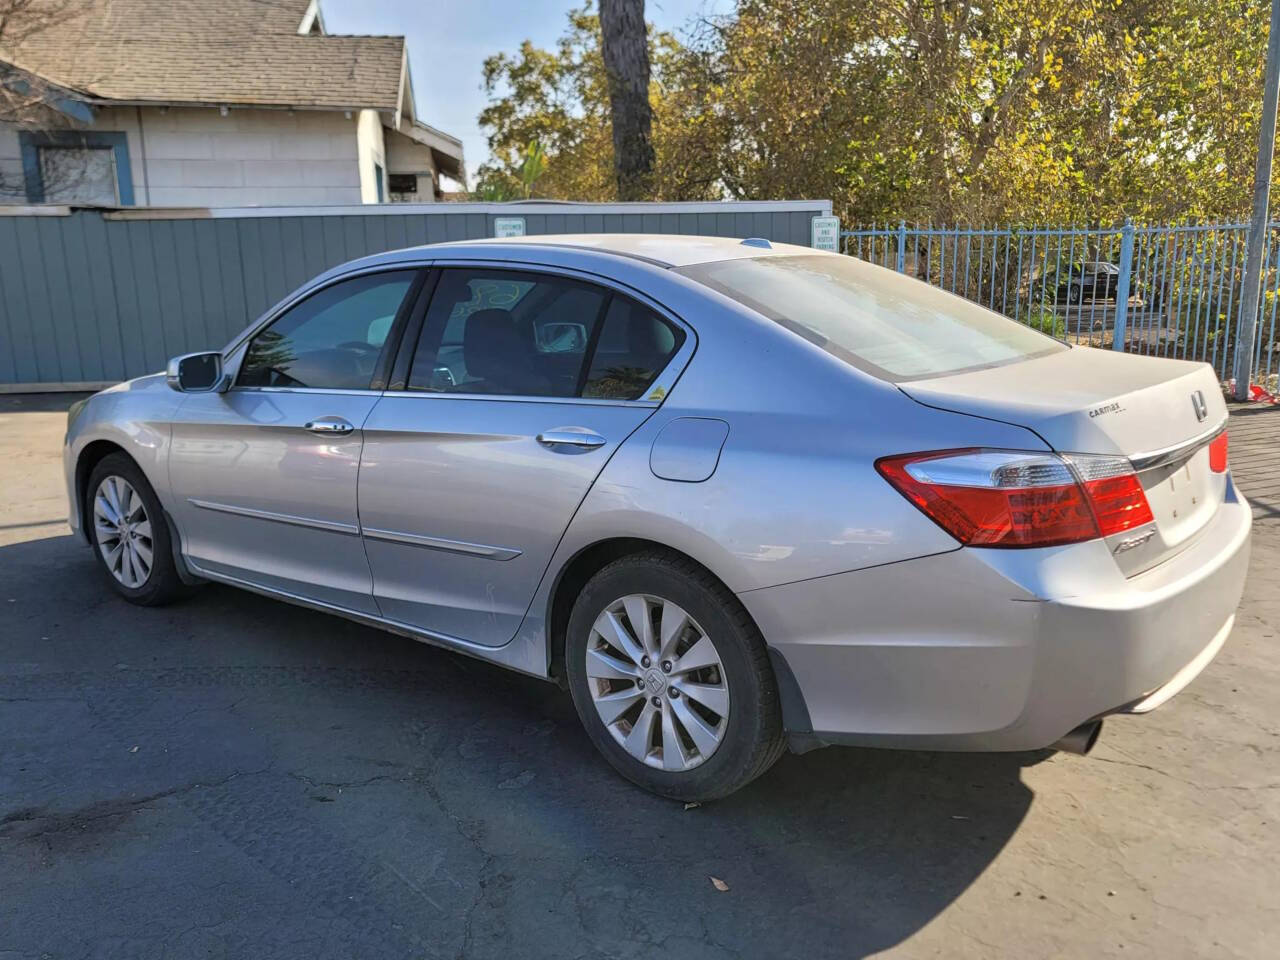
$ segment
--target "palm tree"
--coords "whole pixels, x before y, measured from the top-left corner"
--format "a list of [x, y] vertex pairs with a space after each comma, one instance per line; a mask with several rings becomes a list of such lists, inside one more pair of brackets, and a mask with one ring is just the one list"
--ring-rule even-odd
[[650, 179], [655, 156], [651, 138], [652, 114], [649, 98], [650, 66], [643, 0], [600, 0], [600, 15], [603, 57], [608, 79], [611, 110], [614, 165], [618, 198], [625, 201], [649, 199]]

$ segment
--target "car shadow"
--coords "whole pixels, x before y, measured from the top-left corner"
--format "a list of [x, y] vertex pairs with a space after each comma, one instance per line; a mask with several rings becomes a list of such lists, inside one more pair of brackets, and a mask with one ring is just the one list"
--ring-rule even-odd
[[115, 596], [82, 543], [65, 536], [0, 547], [0, 867], [0, 899], [45, 923], [20, 926], [11, 950], [61, 953], [141, 935], [181, 952], [325, 956], [418, 953], [479, 957], [674, 956], [863, 957], [901, 943], [940, 914], [993, 862], [1025, 817], [1033, 799], [1020, 770], [1044, 755], [966, 755], [831, 748], [784, 758], [762, 778], [727, 799], [690, 808], [645, 794], [616, 776], [590, 746], [566, 694], [550, 684], [362, 626], [225, 587], [207, 586], [185, 602], [161, 609], [134, 608]]

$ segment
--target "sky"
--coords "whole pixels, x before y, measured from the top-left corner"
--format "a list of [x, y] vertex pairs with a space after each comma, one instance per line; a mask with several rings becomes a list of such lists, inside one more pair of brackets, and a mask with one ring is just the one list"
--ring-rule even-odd
[[[321, 10], [327, 32], [335, 34], [393, 34], [406, 36], [410, 54], [410, 68], [420, 120], [463, 140], [467, 170], [472, 174], [489, 156], [477, 118], [486, 101], [480, 85], [483, 59], [500, 51], [514, 52], [525, 38], [542, 47], [551, 47], [567, 26], [566, 12], [582, 3], [576, 0], [435, 0], [321, 0]], [[646, 19], [661, 29], [676, 31], [696, 15], [726, 13], [733, 8], [732, 0], [646, 0]]]

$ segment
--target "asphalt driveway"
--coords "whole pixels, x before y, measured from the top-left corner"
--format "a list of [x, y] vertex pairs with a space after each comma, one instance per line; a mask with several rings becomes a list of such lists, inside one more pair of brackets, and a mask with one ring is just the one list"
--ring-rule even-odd
[[[1246, 602], [1224, 653], [1188, 690], [1151, 717], [1113, 719], [1091, 758], [1062, 755], [949, 755], [832, 748], [786, 759], [737, 796], [693, 809], [647, 796], [616, 777], [593, 752], [565, 696], [554, 687], [403, 639], [223, 587], [209, 586], [185, 603], [158, 610], [135, 609], [113, 595], [85, 547], [66, 532], [57, 457], [66, 398], [0, 398], [0, 739], [0, 957], [548, 957], [858, 957], [886, 950], [892, 957], [1266, 957], [1280, 940], [1276, 863], [1280, 862], [1280, 517], [1260, 517]], [[1280, 445], [1280, 410], [1257, 430]]]

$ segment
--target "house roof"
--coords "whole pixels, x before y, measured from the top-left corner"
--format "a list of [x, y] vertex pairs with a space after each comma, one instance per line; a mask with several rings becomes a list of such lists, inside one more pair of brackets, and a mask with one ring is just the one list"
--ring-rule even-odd
[[373, 108], [392, 112], [400, 107], [405, 65], [405, 38], [389, 36], [333, 36], [297, 33], [311, 0], [84, 0], [74, 14], [28, 36], [14, 50], [0, 50], [0, 58], [45, 80], [96, 99], [133, 102], [290, 106], [302, 108]]

